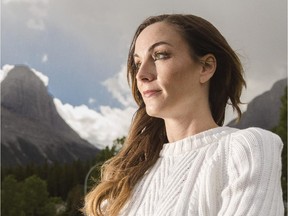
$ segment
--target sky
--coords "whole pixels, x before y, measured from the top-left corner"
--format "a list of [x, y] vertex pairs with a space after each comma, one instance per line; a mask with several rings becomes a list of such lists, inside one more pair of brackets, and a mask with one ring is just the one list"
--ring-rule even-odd
[[[117, 1], [83, 0], [1, 0], [1, 78], [5, 78], [5, 73], [15, 65], [24, 64], [34, 69], [43, 80], [54, 100], [57, 109], [66, 122], [83, 137], [98, 147], [102, 148], [107, 145], [111, 145], [116, 138], [127, 135], [132, 116], [136, 109], [126, 79], [126, 63], [129, 46], [137, 26], [148, 16], [166, 13], [188, 13], [203, 17], [216, 26], [239, 56], [245, 69], [245, 76], [248, 86], [242, 97], [243, 102], [249, 102], [256, 96], [270, 89], [275, 81], [287, 77], [287, 2], [283, 0], [174, 0], [167, 1], [161, 0], [134, 1], [130, 0]], [[235, 116], [228, 109], [227, 122]]]

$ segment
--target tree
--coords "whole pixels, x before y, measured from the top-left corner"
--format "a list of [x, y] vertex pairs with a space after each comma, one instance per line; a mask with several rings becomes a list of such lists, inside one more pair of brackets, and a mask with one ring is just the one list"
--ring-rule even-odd
[[2, 215], [13, 216], [21, 216], [21, 215], [25, 216], [25, 214], [23, 210], [23, 205], [21, 193], [21, 188], [14, 176], [10, 175], [9, 175], [2, 181], [1, 190], [1, 213]]
[[16, 215], [31, 216], [53, 216], [57, 215], [56, 205], [62, 202], [59, 198], [50, 198], [47, 190], [47, 186], [45, 181], [34, 175], [27, 178], [21, 182], [17, 182], [13, 176], [7, 176], [2, 183], [1, 193], [2, 197], [1, 202], [3, 215], [12, 216]]
[[284, 95], [281, 98], [282, 106], [281, 104], [280, 113], [280, 117], [278, 125], [272, 131], [279, 135], [282, 140], [284, 145], [283, 148], [281, 157], [282, 159], [282, 172], [281, 181], [283, 193], [283, 199], [287, 205], [287, 88], [286, 86]]
[[96, 157], [96, 161], [95, 165], [91, 167], [89, 171], [86, 175], [87, 181], [87, 183], [85, 179], [85, 187], [84, 189], [86, 194], [86, 191], [88, 187], [88, 191], [96, 184], [97, 184], [100, 179], [101, 173], [101, 167], [105, 161], [109, 160], [111, 158], [117, 154], [122, 147], [125, 141], [126, 137], [124, 135], [123, 137], [115, 139], [113, 142], [112, 148], [107, 146], [98, 153]]
[[79, 216], [83, 215], [80, 211], [80, 210], [83, 206], [84, 196], [83, 189], [83, 185], [77, 185], [71, 189], [67, 197], [67, 205], [66, 214], [70, 216]]
[[50, 200], [49, 199], [47, 189], [46, 182], [42, 180], [38, 177], [34, 175], [24, 180], [22, 187], [22, 192], [24, 200], [24, 210], [27, 216], [28, 215], [55, 215], [56, 213], [56, 209], [51, 208]]

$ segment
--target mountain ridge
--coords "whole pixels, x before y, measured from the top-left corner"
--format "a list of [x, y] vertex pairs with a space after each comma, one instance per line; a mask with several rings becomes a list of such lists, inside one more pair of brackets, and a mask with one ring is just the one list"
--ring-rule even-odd
[[251, 101], [249, 102], [246, 110], [243, 114], [238, 124], [235, 118], [226, 125], [237, 128], [242, 129], [250, 127], [259, 127], [267, 130], [271, 130], [273, 128], [278, 124], [280, 116], [281, 98], [284, 94], [285, 87], [287, 86], [287, 78], [284, 78], [275, 82], [271, 88], [271, 89], [257, 96]]
[[80, 137], [61, 117], [58, 113], [52, 98], [43, 82], [39, 79], [29, 67], [21, 65], [13, 68], [7, 75], [1, 84], [1, 140], [1, 165], [6, 166], [25, 165], [31, 163], [52, 163], [54, 162], [69, 163], [76, 160], [86, 160], [94, 158], [99, 151], [96, 147]]

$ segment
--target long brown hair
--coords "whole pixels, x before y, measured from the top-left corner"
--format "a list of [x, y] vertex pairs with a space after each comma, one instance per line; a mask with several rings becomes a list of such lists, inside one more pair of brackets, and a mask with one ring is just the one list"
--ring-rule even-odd
[[152, 117], [146, 113], [145, 106], [141, 95], [137, 88], [136, 77], [136, 69], [133, 56], [137, 38], [142, 31], [148, 26], [157, 22], [164, 22], [169, 24], [179, 31], [188, 44], [190, 49], [192, 58], [197, 59], [207, 54], [213, 54], [217, 62], [217, 69], [210, 81], [209, 92], [209, 99], [211, 112], [215, 122], [219, 125], [223, 125], [225, 116], [225, 110], [226, 106], [229, 101], [238, 114], [239, 119], [241, 116], [241, 111], [239, 107], [242, 88], [246, 85], [243, 76], [243, 70], [239, 59], [220, 32], [209, 22], [199, 17], [193, 15], [173, 14], [162, 15], [150, 17], [141, 24], [136, 31], [130, 47], [127, 64], [127, 76], [135, 100], [138, 105], [138, 109], [133, 118], [130, 130], [123, 147], [117, 155], [105, 163], [102, 167], [102, 175], [101, 182], [85, 197], [85, 205], [83, 209], [86, 214], [90, 216], [101, 216], [103, 215], [116, 216], [127, 202], [135, 185], [149, 168], [157, 161], [159, 153], [167, 139], [165, 132], [165, 125], [163, 119]]

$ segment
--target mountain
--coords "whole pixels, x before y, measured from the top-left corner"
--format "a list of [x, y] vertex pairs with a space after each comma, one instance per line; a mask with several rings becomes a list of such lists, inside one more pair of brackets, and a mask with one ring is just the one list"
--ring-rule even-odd
[[54, 162], [67, 163], [77, 160], [85, 160], [94, 158], [99, 150], [95, 147], [80, 137], [59, 115], [54, 104], [52, 96], [49, 94], [45, 85], [29, 67], [20, 65], [22, 66], [15, 66], [7, 75], [1, 84], [1, 166], [7, 166], [24, 165], [32, 163], [42, 164], [46, 162], [50, 163]]
[[249, 127], [259, 127], [265, 129], [270, 130], [278, 124], [280, 115], [281, 98], [284, 94], [285, 88], [287, 85], [287, 78], [278, 81], [273, 85], [271, 89], [256, 97], [249, 103], [247, 109], [244, 113], [239, 123], [236, 123], [236, 120], [232, 120], [227, 126], [235, 127], [241, 129]]

